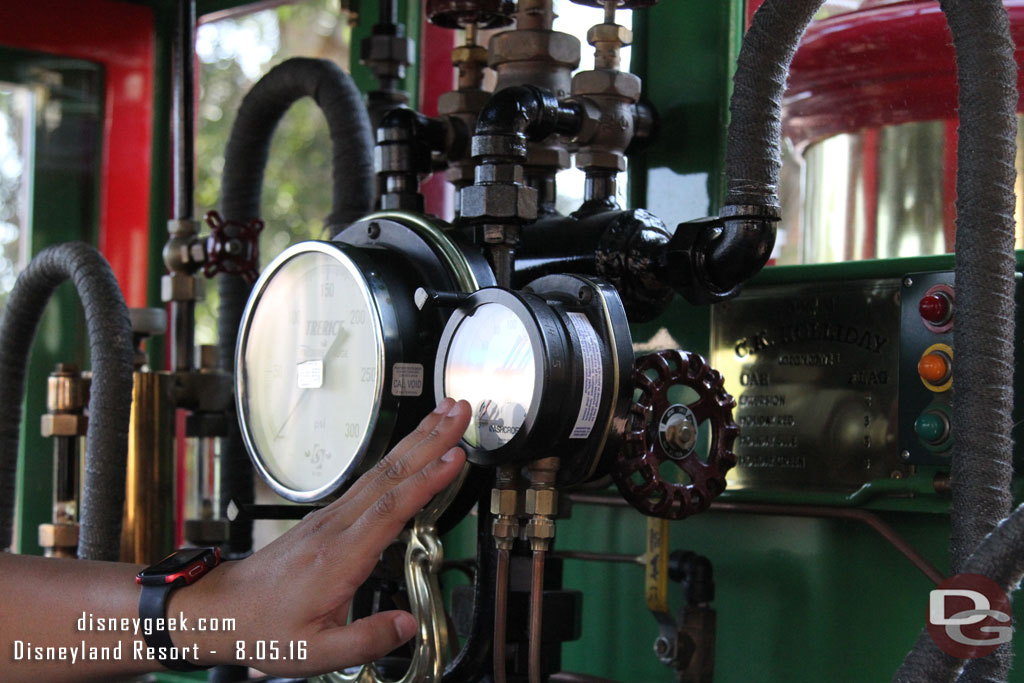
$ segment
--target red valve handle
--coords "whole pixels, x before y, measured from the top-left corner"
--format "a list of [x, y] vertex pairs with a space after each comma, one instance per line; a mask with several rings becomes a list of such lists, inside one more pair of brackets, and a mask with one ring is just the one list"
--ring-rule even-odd
[[219, 272], [241, 276], [249, 284], [255, 282], [259, 274], [259, 236], [264, 227], [264, 222], [256, 218], [247, 222], [223, 219], [216, 211], [211, 211], [206, 214], [206, 221], [211, 231], [207, 241], [207, 258], [203, 268], [206, 277], [213, 277]]
[[[737, 463], [732, 447], [740, 430], [731, 417], [736, 400], [724, 390], [724, 379], [701, 355], [679, 350], [666, 350], [640, 357], [634, 365], [633, 382], [640, 392], [631, 409], [631, 424], [626, 436], [626, 444], [612, 466], [612, 475], [623, 497], [637, 509], [647, 515], [676, 520], [701, 512], [709, 506], [712, 499], [726, 489], [725, 473]], [[669, 452], [663, 440], [664, 422], [673, 415], [686, 414], [688, 410], [697, 427], [707, 420], [711, 425], [711, 439], [708, 456], [704, 460], [694, 450]], [[684, 407], [669, 402], [669, 390], [679, 384], [697, 391], [698, 399]], [[672, 462], [688, 477], [689, 483], [674, 483], [662, 476], [659, 467], [666, 462]], [[653, 379], [647, 373], [653, 370], [657, 377]]]

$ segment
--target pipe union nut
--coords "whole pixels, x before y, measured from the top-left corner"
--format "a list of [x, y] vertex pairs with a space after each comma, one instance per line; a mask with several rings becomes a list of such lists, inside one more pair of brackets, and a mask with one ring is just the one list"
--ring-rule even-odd
[[596, 69], [578, 72], [572, 79], [572, 92], [573, 96], [582, 95], [608, 95], [618, 97], [635, 104], [639, 100], [643, 83], [639, 77], [631, 73], [606, 69]]
[[525, 513], [532, 514], [552, 516], [556, 514], [558, 509], [558, 492], [553, 489], [535, 489], [531, 488], [526, 490], [525, 505]]
[[580, 41], [573, 36], [561, 32], [538, 29], [524, 29], [499, 33], [492, 38], [489, 45], [489, 63], [492, 68], [508, 62], [534, 61], [545, 62], [574, 69], [579, 65], [581, 50]]
[[632, 44], [633, 38], [633, 34], [631, 30], [626, 27], [615, 24], [607, 24], [604, 23], [595, 25], [588, 30], [587, 37], [588, 43], [593, 46], [600, 42], [615, 42], [622, 46], [628, 46]]
[[491, 505], [490, 510], [492, 514], [512, 516], [516, 515], [518, 504], [518, 491], [511, 489], [498, 489], [496, 488], [491, 490]]
[[462, 217], [468, 219], [481, 218], [534, 220], [537, 215], [537, 191], [533, 188], [513, 183], [491, 183], [465, 187], [460, 191], [461, 213]]

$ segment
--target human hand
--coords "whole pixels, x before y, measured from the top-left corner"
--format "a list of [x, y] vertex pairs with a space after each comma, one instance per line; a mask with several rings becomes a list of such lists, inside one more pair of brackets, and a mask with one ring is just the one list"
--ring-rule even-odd
[[[370, 471], [363, 475], [339, 500], [311, 514], [272, 543], [245, 560], [223, 564], [193, 586], [173, 592], [166, 614], [197, 617], [236, 618], [236, 630], [229, 632], [187, 632], [203, 652], [217, 651], [218, 662], [235, 663], [237, 641], [245, 641], [245, 657], [266, 651], [266, 659], [240, 662], [270, 674], [307, 675], [337, 670], [378, 659], [411, 638], [419, 627], [411, 614], [401, 611], [382, 612], [347, 624], [350, 603], [356, 591], [371, 573], [380, 555], [413, 516], [458, 475], [466, 456], [456, 445], [467, 428], [471, 411], [468, 402], [446, 399]], [[278, 659], [274, 659], [269, 648], [257, 649], [257, 641], [276, 641]], [[299, 641], [305, 641], [305, 659], [288, 658]], [[179, 642], [180, 634], [172, 634], [175, 646], [189, 646], [191, 642]]]

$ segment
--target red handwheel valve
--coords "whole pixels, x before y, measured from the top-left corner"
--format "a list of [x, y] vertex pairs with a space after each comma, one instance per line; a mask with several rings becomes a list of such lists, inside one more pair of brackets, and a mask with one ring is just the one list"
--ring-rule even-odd
[[212, 277], [219, 272], [242, 276], [250, 285], [259, 277], [259, 237], [264, 227], [263, 221], [256, 219], [246, 222], [223, 219], [216, 211], [211, 211], [206, 214], [206, 221], [211, 231], [206, 245], [207, 258], [203, 267], [206, 277]]
[[[679, 350], [666, 350], [640, 357], [635, 363], [633, 375], [634, 386], [641, 392], [631, 408], [631, 423], [626, 435], [626, 444], [612, 466], [612, 475], [623, 497], [637, 509], [647, 515], [676, 520], [704, 511], [715, 497], [726, 489], [725, 473], [737, 463], [732, 446], [740, 431], [732, 416], [736, 401], [725, 389], [723, 377], [701, 355]], [[697, 399], [688, 404], [670, 402], [669, 392], [675, 386], [689, 387], [697, 394]], [[705, 459], [697, 452], [698, 430], [705, 421], [710, 425], [710, 446]], [[680, 481], [672, 481], [661, 472], [663, 463], [672, 463], [681, 471]]]

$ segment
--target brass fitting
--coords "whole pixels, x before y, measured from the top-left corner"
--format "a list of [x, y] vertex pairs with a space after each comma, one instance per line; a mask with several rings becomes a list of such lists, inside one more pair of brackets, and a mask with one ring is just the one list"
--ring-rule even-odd
[[83, 379], [78, 367], [72, 364], [58, 363], [55, 368], [54, 372], [49, 375], [47, 386], [47, 409], [51, 412], [57, 413], [80, 412], [85, 406], [87, 395], [87, 384]]
[[41, 416], [41, 435], [47, 438], [56, 436], [61, 437], [70, 437], [83, 436], [87, 433], [88, 418], [80, 414], [47, 413]]
[[53, 524], [45, 523], [38, 526], [38, 542], [47, 557], [75, 557], [79, 538], [79, 525], [75, 523], [63, 523]]
[[491, 505], [490, 510], [492, 514], [509, 516], [513, 517], [517, 514], [518, 498], [518, 491], [511, 489], [504, 489], [494, 488], [491, 492]]
[[558, 496], [555, 488], [560, 461], [558, 457], [548, 457], [533, 461], [528, 466], [531, 482], [526, 494], [525, 512], [531, 516], [526, 526], [526, 534], [529, 539], [532, 551], [546, 551], [550, 549], [552, 540], [555, 535], [555, 523], [552, 518], [557, 514]]
[[525, 504], [525, 512], [530, 515], [556, 516], [558, 509], [558, 492], [554, 489], [539, 489], [531, 487], [526, 491]]
[[203, 299], [205, 292], [205, 281], [191, 275], [178, 272], [173, 272], [161, 277], [161, 299], [165, 302], [197, 301]]
[[516, 539], [519, 535], [519, 522], [518, 517], [520, 497], [518, 475], [515, 467], [503, 466], [498, 468], [495, 485], [491, 492], [490, 513], [495, 516], [492, 523], [492, 535], [499, 550], [511, 550]]

